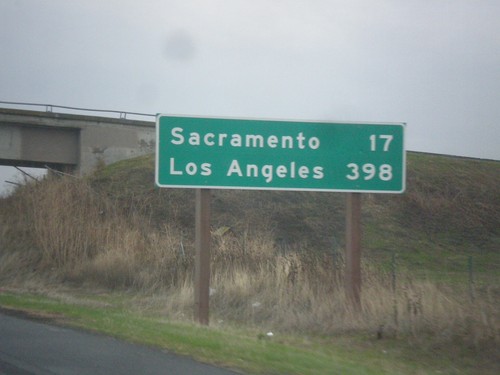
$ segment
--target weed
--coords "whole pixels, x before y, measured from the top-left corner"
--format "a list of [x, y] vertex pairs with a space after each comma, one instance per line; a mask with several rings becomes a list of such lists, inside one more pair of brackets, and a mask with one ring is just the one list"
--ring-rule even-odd
[[[431, 252], [439, 251], [446, 262], [454, 262], [450, 270], [457, 272], [457, 264], [465, 255], [453, 253], [457, 240], [475, 246], [488, 261], [475, 269], [488, 275], [489, 266], [499, 258], [491, 250], [498, 242], [499, 182], [497, 163], [487, 178], [490, 165], [452, 161], [448, 164], [438, 159], [426, 175], [423, 171], [430, 159], [426, 156], [411, 158], [408, 194], [394, 198], [367, 196], [364, 205], [366, 255], [363, 260], [362, 311], [353, 310], [347, 302], [343, 287], [343, 259], [341, 255], [343, 223], [343, 201], [340, 195], [315, 193], [239, 192], [217, 191], [214, 196], [211, 297], [211, 321], [255, 327], [263, 331], [283, 332], [332, 336], [355, 332], [381, 338], [396, 337], [434, 347], [453, 345], [497, 356], [500, 333], [498, 310], [498, 290], [494, 283], [478, 285], [473, 302], [467, 288], [457, 288], [442, 277], [442, 263], [429, 269]], [[9, 197], [0, 200], [0, 281], [5, 284], [21, 283], [36, 274], [40, 281], [55, 279], [79, 286], [132, 291], [136, 294], [135, 307], [145, 313], [158, 313], [177, 319], [191, 319], [193, 306], [193, 274], [194, 258], [192, 218], [193, 205], [191, 192], [167, 189], [160, 191], [143, 182], [152, 177], [151, 158], [143, 157], [133, 161], [127, 174], [124, 162], [100, 170], [90, 179], [50, 178], [23, 186]], [[397, 249], [400, 255], [397, 284], [387, 267], [380, 267], [380, 254], [387, 256]], [[472, 181], [465, 178], [475, 169], [483, 179], [479, 196], [471, 192]], [[432, 277], [415, 277], [415, 264], [422, 270], [434, 272]], [[460, 183], [453, 189], [448, 181], [456, 175]], [[465, 260], [463, 272], [467, 281]], [[438, 177], [444, 174], [446, 183]]]

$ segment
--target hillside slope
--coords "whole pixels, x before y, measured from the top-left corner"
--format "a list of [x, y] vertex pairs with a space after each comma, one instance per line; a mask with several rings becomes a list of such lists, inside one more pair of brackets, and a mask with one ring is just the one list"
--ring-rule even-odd
[[[412, 358], [416, 346], [429, 358], [446, 356], [474, 373], [477, 363], [497, 374], [500, 355], [500, 321], [498, 304], [500, 293], [500, 162], [409, 153], [407, 191], [402, 195], [366, 194], [362, 198], [363, 252], [361, 311], [354, 312], [343, 290], [343, 256], [345, 221], [345, 193], [213, 190], [213, 245], [211, 251], [210, 307], [211, 321], [218, 325], [245, 327], [294, 335], [332, 340], [346, 335], [371, 346], [374, 335], [395, 340], [391, 345], [399, 347], [402, 341], [409, 347], [407, 354]], [[86, 305], [78, 296], [86, 295], [105, 309], [117, 305], [135, 313], [172, 320], [191, 321], [194, 304], [194, 190], [160, 189], [154, 186], [154, 156], [146, 156], [102, 167], [86, 178], [51, 177], [19, 187], [12, 196], [0, 199], [0, 291], [11, 289], [58, 296], [62, 288], [69, 292], [69, 300]]]
[[[443, 271], [467, 273], [468, 257], [472, 256], [475, 268], [498, 276], [500, 237], [500, 162], [442, 156], [409, 152], [408, 157], [406, 193], [400, 195], [363, 194], [363, 240], [364, 256], [386, 265], [395, 252], [402, 264], [413, 270], [442, 275]], [[214, 190], [212, 227], [230, 227], [236, 233], [257, 233], [264, 230], [271, 232], [277, 246], [285, 250], [291, 248], [337, 254], [341, 254], [344, 243], [345, 213], [345, 194], [339, 193]], [[154, 162], [153, 155], [114, 164], [97, 171], [91, 179], [92, 185], [114, 199], [128, 212], [140, 212], [155, 224], [171, 223], [192, 235], [194, 222], [194, 194], [193, 190], [161, 189], [154, 187]]]

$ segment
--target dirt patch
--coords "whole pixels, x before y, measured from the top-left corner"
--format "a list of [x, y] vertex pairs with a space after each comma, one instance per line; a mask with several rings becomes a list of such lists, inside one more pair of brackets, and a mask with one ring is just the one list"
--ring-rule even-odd
[[66, 319], [64, 315], [59, 313], [36, 312], [34, 311], [18, 309], [14, 309], [6, 307], [0, 307], [0, 314], [6, 315], [23, 319], [26, 319], [43, 323], [54, 324], [60, 324]]

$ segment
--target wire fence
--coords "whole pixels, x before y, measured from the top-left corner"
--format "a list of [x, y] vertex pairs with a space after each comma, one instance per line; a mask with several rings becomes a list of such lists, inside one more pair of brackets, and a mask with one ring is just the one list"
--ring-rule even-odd
[[393, 253], [390, 260], [386, 260], [391, 280], [393, 291], [409, 280], [426, 280], [444, 287], [452, 287], [453, 289], [460, 290], [467, 294], [472, 302], [476, 299], [477, 294], [492, 293], [498, 293], [500, 284], [500, 276], [498, 271], [500, 268], [500, 264], [489, 257], [482, 256], [477, 254], [470, 255], [464, 254], [454, 259], [446, 259], [444, 260], [437, 255], [429, 260], [431, 264], [434, 261], [437, 265], [421, 264], [404, 259], [404, 255], [399, 253]]

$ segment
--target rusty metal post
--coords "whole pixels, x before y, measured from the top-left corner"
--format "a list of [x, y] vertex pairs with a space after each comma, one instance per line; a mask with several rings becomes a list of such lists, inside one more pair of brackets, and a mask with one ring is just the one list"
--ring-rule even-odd
[[210, 249], [211, 235], [210, 231], [211, 203], [211, 193], [210, 189], [196, 189], [195, 244], [195, 275], [194, 286], [195, 308], [194, 317], [200, 324], [209, 325], [209, 296], [210, 274]]
[[346, 263], [345, 276], [345, 289], [347, 297], [351, 302], [355, 308], [359, 308], [361, 303], [360, 297], [361, 289], [361, 203], [361, 193], [348, 193], [346, 201], [346, 253], [345, 259]]

